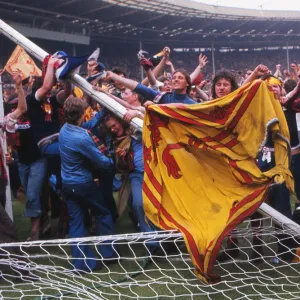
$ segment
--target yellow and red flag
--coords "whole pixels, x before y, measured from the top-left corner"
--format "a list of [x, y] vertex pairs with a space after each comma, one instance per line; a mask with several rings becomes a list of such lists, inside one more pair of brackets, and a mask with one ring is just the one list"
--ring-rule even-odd
[[24, 79], [30, 76], [41, 76], [42, 72], [41, 71], [36, 65], [33, 60], [25, 51], [23, 48], [18, 45], [13, 52], [11, 56], [7, 62], [5, 66], [6, 71], [12, 74], [15, 72], [21, 72], [22, 78], [23, 79]]
[[84, 122], [86, 122], [90, 120], [94, 117], [94, 110], [89, 106], [88, 106], [85, 111], [84, 116]]
[[[205, 282], [214, 282], [219, 280], [219, 276], [212, 273], [212, 268], [224, 237], [243, 220], [254, 212], [264, 200], [270, 185], [274, 182], [281, 183], [285, 181], [288, 187], [292, 190], [293, 180], [289, 168], [289, 132], [281, 105], [266, 82], [259, 80], [242, 87], [225, 97], [207, 103], [192, 105], [175, 104], [163, 105], [153, 105], [148, 108], [144, 121], [143, 135], [145, 171], [143, 189], [144, 206], [147, 218], [157, 226], [165, 230], [176, 229], [182, 233], [193, 262], [197, 276]], [[276, 166], [268, 172], [261, 172], [256, 162], [257, 153], [263, 145], [268, 129], [272, 134], [275, 148]]]

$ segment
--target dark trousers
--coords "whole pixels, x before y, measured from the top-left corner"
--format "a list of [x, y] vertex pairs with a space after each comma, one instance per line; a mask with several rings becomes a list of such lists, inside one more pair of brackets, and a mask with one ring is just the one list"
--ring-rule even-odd
[[[292, 213], [290, 201], [290, 195], [289, 191], [286, 186], [285, 183], [283, 184], [276, 184], [272, 186], [269, 192], [268, 199], [270, 202], [270, 206], [271, 206], [279, 212], [291, 219], [292, 219]], [[261, 157], [258, 161], [258, 164], [262, 172], [265, 172], [269, 170], [275, 166], [275, 160], [274, 153], [272, 153], [272, 159], [270, 162], [264, 161], [262, 161]]]
[[[10, 243], [17, 242], [16, 232], [14, 224], [10, 218], [5, 210], [5, 209], [0, 203], [0, 243]], [[7, 246], [9, 247], [2, 247], [0, 250], [0, 271], [5, 272], [9, 270], [10, 270], [9, 264], [6, 262], [2, 264], [1, 259], [7, 259], [11, 257], [13, 258], [14, 257], [21, 254], [19, 248], [20, 247], [11, 247]]]
[[[88, 233], [85, 223], [85, 212], [87, 208], [91, 209], [95, 218], [97, 234], [102, 236], [114, 234], [114, 225], [110, 211], [105, 207], [103, 195], [101, 190], [94, 181], [82, 184], [63, 184], [63, 194], [65, 198], [70, 218], [69, 227], [69, 234], [70, 238], [75, 238], [86, 237]], [[75, 244], [72, 248], [72, 254], [73, 260], [72, 262], [75, 268], [81, 270], [93, 270], [96, 266], [96, 257], [92, 249], [89, 245], [79, 245]], [[117, 256], [117, 254], [109, 241], [107, 241], [97, 245], [97, 249], [101, 256], [105, 258], [112, 258]]]
[[[143, 232], [152, 232], [160, 229], [149, 226], [150, 222], [146, 222], [145, 217], [145, 213], [143, 204], [142, 187], [143, 183], [144, 173], [140, 172], [131, 172], [129, 175], [129, 179], [131, 184], [132, 198], [132, 209], [134, 213], [135, 217], [138, 222], [140, 226], [140, 231]], [[150, 252], [152, 252], [159, 248], [159, 243], [155, 241], [150, 241], [152, 242], [147, 242], [146, 244]]]
[[[270, 190], [268, 198], [272, 207], [287, 217], [293, 219], [290, 200], [290, 193], [285, 184], [277, 184], [272, 186]], [[275, 235], [278, 240], [278, 249], [277, 253], [280, 258], [287, 261], [293, 258], [294, 254], [294, 250], [297, 246], [297, 242], [288, 234], [283, 233], [279, 233]], [[260, 169], [264, 172], [270, 169], [275, 166], [275, 160], [274, 153], [272, 153], [272, 159], [269, 163], [260, 159], [259, 158], [259, 163]], [[275, 228], [281, 230], [281, 226], [276, 225]], [[292, 159], [295, 160], [295, 156], [293, 156]], [[299, 158], [296, 158], [296, 161], [299, 161]], [[292, 169], [293, 162], [291, 167]]]
[[115, 224], [118, 216], [117, 213], [117, 208], [116, 203], [113, 196], [113, 187], [114, 173], [104, 172], [102, 173], [98, 173], [97, 175], [97, 179], [98, 177], [99, 181], [98, 185], [102, 192], [104, 200], [104, 206], [109, 209], [110, 212], [112, 216], [114, 222]]
[[17, 240], [16, 236], [16, 232], [14, 224], [10, 218], [2, 205], [0, 205], [0, 243], [9, 243], [16, 242]]
[[59, 148], [59, 144], [58, 140], [51, 143], [47, 144], [40, 148], [41, 151], [44, 157], [47, 159], [49, 172], [51, 174], [53, 174], [60, 178], [61, 166], [60, 152]]

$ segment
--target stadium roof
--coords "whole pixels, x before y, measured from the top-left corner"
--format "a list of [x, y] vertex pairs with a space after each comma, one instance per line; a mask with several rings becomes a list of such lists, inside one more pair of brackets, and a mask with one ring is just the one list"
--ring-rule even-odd
[[216, 6], [218, 6], [235, 7], [247, 9], [266, 10], [289, 11], [293, 10], [294, 11], [298, 10], [299, 12], [300, 10], [300, 3], [293, 0], [284, 0], [286, 1], [278, 0], [253, 0], [249, 1], [233, 0], [193, 0], [191, 1], [199, 2]]
[[[222, 19], [224, 18], [233, 20], [238, 19], [255, 19], [264, 20], [268, 19], [287, 20], [299, 20], [300, 16], [300, 11], [257, 10], [258, 9], [247, 9], [236, 7], [232, 7], [216, 5], [208, 5], [199, 1], [185, 0], [150, 0], [146, 1], [140, 0], [130, 0], [126, 1], [114, 0], [104, 0], [107, 2], [124, 6], [145, 10], [164, 13], [169, 15], [186, 16], [202, 18], [213, 18]], [[217, 4], [220, 1], [216, 1]]]
[[205, 4], [189, 0], [63, 0], [50, 0], [46, 1], [30, 0], [16, 0], [0, 1], [0, 13], [2, 20], [23, 23], [24, 25], [53, 30], [90, 35], [92, 39], [105, 41], [122, 40], [135, 42], [140, 41], [151, 43], [164, 42], [172, 44], [207, 46], [213, 42], [220, 45], [238, 45], [247, 44], [256, 45], [260, 44], [271, 45], [275, 43], [284, 45], [288, 42], [294, 45], [300, 45], [300, 12], [294, 11], [272, 11], [235, 8]]

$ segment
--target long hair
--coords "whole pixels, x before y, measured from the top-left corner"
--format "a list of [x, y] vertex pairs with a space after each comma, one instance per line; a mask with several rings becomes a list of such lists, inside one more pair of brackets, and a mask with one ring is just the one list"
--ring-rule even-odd
[[297, 81], [296, 81], [292, 79], [289, 79], [285, 81], [284, 84], [284, 88], [286, 92], [287, 93], [291, 92], [297, 85]]
[[183, 74], [184, 75], [188, 85], [186, 91], [187, 94], [189, 94], [192, 86], [191, 78], [189, 74], [186, 70], [182, 68], [180, 68], [176, 69], [173, 73], [172, 76], [175, 76], [173, 75], [179, 72]]
[[216, 83], [221, 79], [225, 79], [229, 81], [231, 85], [231, 92], [236, 91], [234, 90], [238, 89], [238, 85], [234, 76], [231, 72], [227, 71], [219, 71], [215, 76], [212, 81], [212, 91], [211, 89], [213, 99], [215, 99], [217, 98], [215, 90]]
[[130, 125], [122, 119], [116, 115], [110, 112], [106, 112], [101, 123], [101, 132], [104, 133], [106, 132], [107, 133], [108, 131], [105, 125], [106, 122], [110, 120], [109, 119], [113, 118], [114, 119], [118, 122], [123, 126], [125, 132], [130, 126]]

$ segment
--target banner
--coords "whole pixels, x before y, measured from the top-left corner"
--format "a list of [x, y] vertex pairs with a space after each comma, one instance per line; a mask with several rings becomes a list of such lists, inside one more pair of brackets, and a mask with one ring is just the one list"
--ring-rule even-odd
[[7, 62], [5, 67], [6, 71], [10, 73], [11, 75], [15, 72], [20, 72], [22, 76], [22, 80], [30, 76], [41, 76], [41, 71], [36, 65], [32, 59], [25, 51], [22, 47], [18, 46], [17, 46], [13, 52], [11, 56]]
[[[283, 111], [279, 102], [266, 82], [260, 80], [242, 87], [225, 97], [205, 103], [192, 105], [174, 104], [149, 106], [145, 115], [143, 131], [145, 169], [143, 189], [143, 198], [146, 217], [155, 225], [166, 230], [177, 229], [182, 233], [193, 262], [198, 278], [207, 283], [215, 282], [220, 279], [218, 275], [212, 273], [212, 268], [224, 238], [227, 234], [248, 216], [255, 212], [265, 198], [270, 185], [274, 182], [279, 183], [285, 182], [289, 188], [293, 189], [293, 180], [289, 168], [290, 150], [288, 129]], [[257, 153], [264, 144], [268, 129], [272, 134], [275, 148], [276, 166], [268, 172], [261, 172], [256, 161]]]

